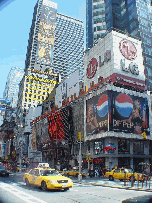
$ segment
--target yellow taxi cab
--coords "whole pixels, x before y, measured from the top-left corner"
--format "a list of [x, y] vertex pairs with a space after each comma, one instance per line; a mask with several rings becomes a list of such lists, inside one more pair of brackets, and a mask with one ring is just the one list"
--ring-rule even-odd
[[[62, 174], [67, 176], [70, 177], [68, 176], [73, 176], [78, 177], [79, 173], [79, 171], [78, 167], [73, 167], [73, 169], [71, 170], [66, 171], [62, 172]], [[81, 175], [84, 176], [86, 176], [85, 172], [81, 171]]]
[[[23, 166], [22, 164], [21, 169], [22, 172], [26, 171], [26, 166]], [[18, 173], [20, 170], [20, 165], [17, 165], [16, 170]]]
[[23, 179], [23, 180], [26, 184], [27, 185], [34, 185], [40, 187], [44, 191], [48, 189], [62, 190], [66, 190], [65, 191], [72, 187], [73, 187], [73, 183], [71, 179], [67, 177], [62, 176], [59, 172], [54, 169], [52, 169], [50, 168], [48, 163], [40, 163], [37, 168], [32, 169], [27, 173], [24, 174]]
[[113, 181], [114, 179], [125, 180], [133, 181], [137, 180], [142, 181], [147, 179], [147, 176], [144, 174], [132, 172], [134, 171], [132, 169], [120, 168], [118, 169], [114, 169], [110, 172], [106, 172], [105, 174], [105, 178], [109, 178], [110, 181]]

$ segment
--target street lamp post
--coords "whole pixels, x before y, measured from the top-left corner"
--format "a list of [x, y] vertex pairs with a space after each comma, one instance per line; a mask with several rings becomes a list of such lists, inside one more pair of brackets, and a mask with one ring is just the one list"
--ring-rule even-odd
[[[23, 132], [21, 130], [22, 136], [22, 138], [20, 148], [20, 167], [19, 168], [21, 169], [19, 169], [21, 173], [22, 169], [22, 152], [23, 148], [22, 150], [23, 146]], [[23, 128], [23, 125], [19, 125], [18, 127]]]
[[80, 143], [79, 156], [79, 170], [78, 181], [82, 181], [81, 168], [82, 161], [81, 152], [81, 132], [79, 132], [79, 136], [78, 136]]

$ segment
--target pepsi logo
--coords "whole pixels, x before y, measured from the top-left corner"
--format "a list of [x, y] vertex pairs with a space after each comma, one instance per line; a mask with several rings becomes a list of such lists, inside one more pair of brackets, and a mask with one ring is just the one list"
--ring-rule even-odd
[[123, 117], [128, 118], [130, 115], [133, 109], [133, 102], [131, 98], [129, 98], [131, 97], [125, 94], [119, 94], [116, 99], [115, 102], [115, 106], [119, 114]]
[[88, 65], [87, 70], [87, 78], [91, 79], [92, 78], [95, 76], [97, 70], [98, 64], [97, 60], [94, 58], [93, 57]]
[[97, 106], [97, 112], [100, 117], [104, 117], [108, 112], [108, 96], [107, 95], [103, 95], [99, 98]]

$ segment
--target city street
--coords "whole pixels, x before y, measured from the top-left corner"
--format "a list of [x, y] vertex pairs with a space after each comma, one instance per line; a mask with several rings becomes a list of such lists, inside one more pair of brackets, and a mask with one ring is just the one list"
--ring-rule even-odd
[[[63, 191], [43, 191], [39, 188], [31, 186], [29, 187], [28, 188], [22, 180], [22, 176], [18, 174], [16, 175], [12, 174], [9, 178], [5, 178], [1, 177], [0, 180], [0, 191], [1, 191], [0, 195], [1, 203], [15, 203], [13, 202], [22, 203], [26, 202], [31, 203], [45, 203], [50, 202], [54, 203], [58, 202], [59, 203], [71, 203], [78, 202], [82, 203], [89, 202], [101, 202], [112, 203], [122, 202], [122, 200], [137, 196], [148, 195], [152, 194], [151, 192], [141, 191], [130, 190], [107, 187], [97, 186], [91, 184], [96, 182], [99, 183], [102, 181], [110, 182], [111, 181], [105, 180], [83, 179], [82, 184], [78, 183], [77, 184], [77, 179], [74, 179], [74, 187], [65, 192]], [[115, 184], [119, 183], [117, 180], [116, 182], [112, 182], [111, 184]]]

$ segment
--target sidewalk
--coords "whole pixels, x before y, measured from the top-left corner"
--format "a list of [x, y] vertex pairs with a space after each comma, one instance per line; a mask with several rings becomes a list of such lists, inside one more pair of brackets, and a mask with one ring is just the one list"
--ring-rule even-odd
[[95, 177], [93, 178], [87, 177], [83, 179], [82, 180], [81, 182], [77, 179], [74, 180], [72, 177], [73, 182], [81, 185], [92, 185], [97, 186], [108, 187], [122, 189], [134, 190], [141, 191], [152, 192], [152, 181], [151, 181], [149, 186], [149, 181], [146, 187], [146, 183], [145, 181], [142, 188], [142, 183], [139, 183], [139, 187], [138, 188], [138, 183], [136, 180], [133, 187], [131, 187], [131, 182], [127, 181], [125, 186], [125, 182], [117, 181], [119, 180], [109, 181], [108, 179], [102, 178], [95, 178]]

